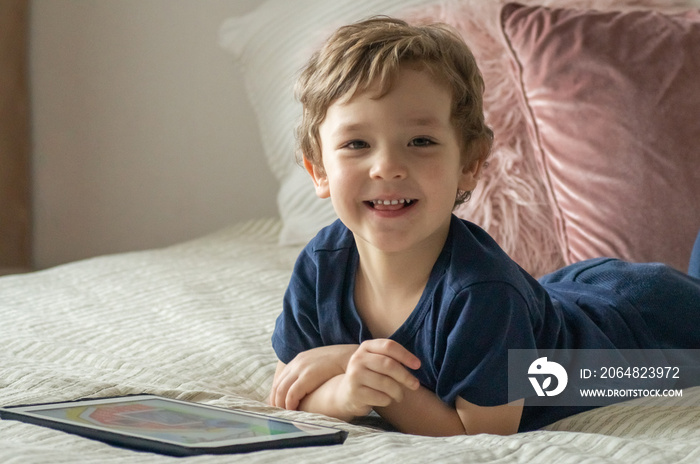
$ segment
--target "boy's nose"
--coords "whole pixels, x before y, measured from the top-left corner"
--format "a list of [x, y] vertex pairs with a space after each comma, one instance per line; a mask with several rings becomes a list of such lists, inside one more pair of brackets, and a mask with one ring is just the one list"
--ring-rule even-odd
[[396, 180], [405, 178], [407, 175], [407, 169], [402, 155], [399, 150], [385, 148], [376, 152], [373, 161], [370, 171], [370, 177], [379, 179], [390, 180]]

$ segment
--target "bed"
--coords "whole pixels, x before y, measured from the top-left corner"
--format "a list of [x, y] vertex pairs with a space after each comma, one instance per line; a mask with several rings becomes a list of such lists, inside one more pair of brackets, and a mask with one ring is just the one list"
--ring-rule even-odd
[[[328, 204], [316, 199], [302, 169], [294, 164], [291, 130], [297, 109], [289, 93], [290, 78], [304, 56], [337, 24], [378, 13], [398, 15], [417, 22], [439, 20], [452, 23], [472, 43], [491, 93], [487, 94], [488, 117], [497, 134], [493, 156], [479, 192], [456, 213], [483, 225], [521, 265], [536, 276], [590, 255], [613, 255], [635, 260], [657, 260], [682, 269], [700, 224], [700, 180], [696, 164], [700, 134], [690, 115], [700, 113], [700, 93], [697, 82], [700, 16], [689, 2], [677, 2], [660, 10], [649, 2], [619, 1], [617, 13], [594, 12], [603, 2], [558, 2], [558, 8], [513, 5], [500, 9], [504, 2], [399, 0], [341, 0], [337, 2], [269, 0], [247, 16], [225, 20], [220, 31], [221, 43], [240, 65], [260, 129], [267, 162], [280, 183], [279, 217], [245, 221], [197, 239], [165, 248], [97, 257], [37, 272], [0, 278], [0, 405], [10, 405], [147, 393], [337, 427], [350, 433], [344, 445], [263, 451], [237, 456], [200, 456], [196, 462], [478, 462], [637, 463], [700, 462], [700, 388], [685, 390], [682, 399], [663, 407], [641, 398], [633, 403], [608, 406], [567, 418], [538, 431], [505, 437], [490, 435], [432, 438], [393, 433], [376, 417], [350, 424], [327, 417], [270, 407], [265, 402], [277, 362], [269, 341], [297, 252], [314, 231], [334, 218]], [[0, 421], [0, 463], [120, 462], [163, 462], [174, 458], [124, 449], [16, 421]], [[662, 68], [659, 74], [620, 71], [620, 56], [610, 61], [611, 50], [633, 51], [641, 40], [647, 53], [643, 68]], [[570, 89], [567, 72], [578, 61], [587, 69], [611, 69]], [[602, 124], [595, 116], [602, 106], [613, 121], [622, 111], [632, 115], [625, 124]], [[587, 32], [599, 38], [614, 31], [617, 47], [601, 46], [610, 40], [575, 42]], [[647, 52], [673, 46], [675, 65]], [[658, 22], [670, 24], [674, 27], [653, 29], [654, 43], [638, 36]], [[600, 84], [600, 76], [624, 82], [623, 91]], [[586, 130], [569, 121], [573, 114], [584, 118]], [[652, 103], [639, 97], [661, 87]], [[659, 77], [671, 73], [675, 78], [660, 85]], [[664, 126], [647, 122], [661, 114]], [[660, 150], [668, 162], [657, 165]], [[672, 231], [656, 224], [673, 222]], [[543, 76], [540, 69], [557, 70]], [[617, 156], [594, 156], [614, 151]]]

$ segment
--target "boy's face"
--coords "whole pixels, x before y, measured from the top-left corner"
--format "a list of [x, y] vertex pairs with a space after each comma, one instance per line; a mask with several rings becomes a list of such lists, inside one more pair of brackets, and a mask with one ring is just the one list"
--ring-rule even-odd
[[338, 216], [353, 233], [357, 240], [387, 252], [395, 252], [428, 245], [442, 246], [446, 237], [457, 191], [474, 189], [480, 163], [465, 167], [462, 162], [460, 140], [451, 120], [451, 91], [424, 71], [404, 67], [399, 73], [389, 92], [377, 100], [377, 88], [360, 93], [345, 101], [337, 101], [328, 108], [325, 119], [319, 128], [322, 152], [323, 169], [317, 169], [305, 160], [306, 166], [313, 178], [317, 195], [322, 198], [330, 198]]

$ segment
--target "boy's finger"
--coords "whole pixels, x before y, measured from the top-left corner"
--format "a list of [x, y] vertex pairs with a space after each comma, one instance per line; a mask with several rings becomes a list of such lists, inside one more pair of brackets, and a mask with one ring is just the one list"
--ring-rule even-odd
[[274, 399], [275, 401], [273, 405], [279, 407], [283, 408], [288, 409], [286, 402], [288, 394], [289, 389], [296, 379], [296, 377], [288, 374], [290, 373], [285, 372], [273, 388], [273, 391], [275, 395]]
[[387, 356], [373, 354], [374, 358], [367, 367], [384, 376], [383, 377], [392, 379], [392, 381], [402, 385], [412, 390], [416, 390], [420, 385], [418, 379], [409, 372], [404, 365], [394, 359]]
[[361, 376], [365, 376], [369, 373], [401, 385], [412, 390], [416, 390], [420, 385], [418, 379], [411, 374], [407, 368], [403, 364], [392, 357], [384, 354], [380, 354], [367, 350], [361, 350], [353, 357], [354, 361], [351, 360], [352, 370], [349, 365], [348, 372], [353, 371], [357, 372]]
[[273, 381], [268, 399], [269, 404], [273, 406], [278, 406], [277, 394], [279, 389], [280, 384], [285, 375], [286, 365], [280, 362], [278, 362], [273, 380]]
[[298, 407], [301, 399], [305, 396], [307, 392], [298, 392], [299, 388], [295, 388], [299, 383], [295, 383], [288, 389], [286, 394], [284, 408], [290, 410], [296, 410]]
[[388, 339], [373, 339], [363, 343], [366, 347], [367, 351], [389, 357], [409, 368], [415, 370], [420, 368], [421, 360], [396, 341]]
[[393, 379], [385, 375], [373, 373], [373, 375], [365, 377], [364, 381], [362, 382], [364, 401], [372, 406], [388, 406], [391, 401], [398, 402], [402, 402], [404, 395], [403, 387]]

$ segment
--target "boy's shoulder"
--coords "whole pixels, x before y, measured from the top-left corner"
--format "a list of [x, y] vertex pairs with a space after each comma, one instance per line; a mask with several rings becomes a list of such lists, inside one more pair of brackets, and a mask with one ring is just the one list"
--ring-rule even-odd
[[453, 253], [459, 253], [463, 252], [472, 255], [495, 255], [502, 258], [505, 253], [493, 238], [482, 228], [478, 225], [468, 220], [453, 215], [451, 221], [449, 237], [446, 246], [451, 247]]
[[467, 281], [472, 284], [482, 282], [503, 282], [518, 286], [523, 283], [525, 277], [524, 272], [507, 254], [493, 238], [481, 227], [467, 220], [461, 219], [453, 216], [449, 238], [446, 245], [449, 256], [449, 269], [452, 274], [452, 278], [461, 281], [462, 286]]

